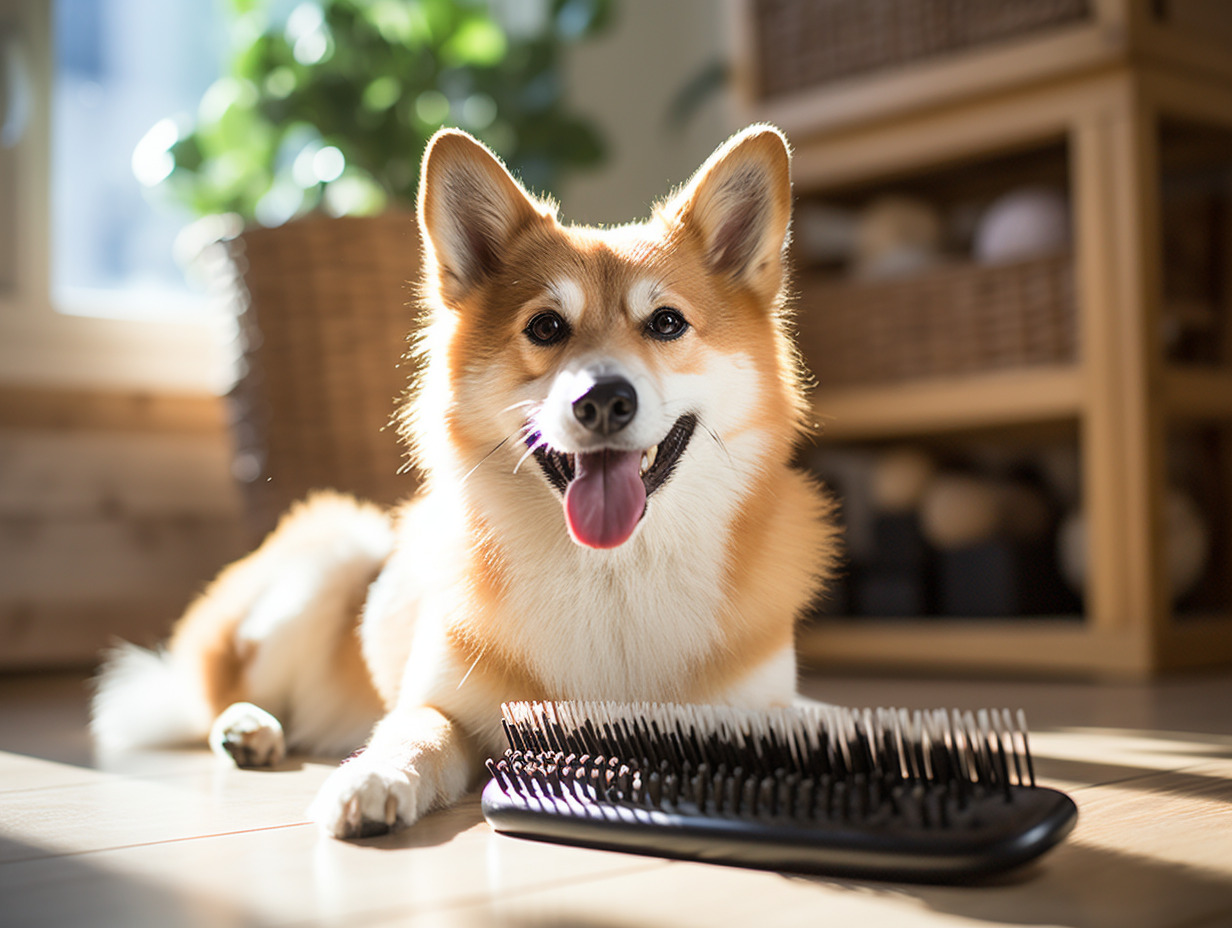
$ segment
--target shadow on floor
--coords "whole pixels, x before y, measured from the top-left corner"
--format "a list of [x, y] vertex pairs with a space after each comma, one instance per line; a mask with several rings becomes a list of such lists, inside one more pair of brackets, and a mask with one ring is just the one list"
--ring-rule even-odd
[[808, 877], [784, 877], [840, 887], [856, 892], [913, 901], [938, 913], [1008, 925], [1042, 925], [1120, 928], [1131, 926], [1215, 925], [1217, 917], [1232, 917], [1232, 882], [1224, 875], [1155, 859], [1098, 848], [1069, 841], [1035, 863], [1003, 875], [969, 885], [939, 886], [832, 881]]
[[39, 926], [78, 925], [174, 928], [200, 928], [205, 925], [256, 926], [264, 923], [249, 912], [209, 894], [169, 888], [93, 864], [89, 855], [48, 857], [48, 850], [0, 837], [0, 856], [7, 861], [0, 869], [0, 899], [4, 899], [0, 922], [7, 926]]

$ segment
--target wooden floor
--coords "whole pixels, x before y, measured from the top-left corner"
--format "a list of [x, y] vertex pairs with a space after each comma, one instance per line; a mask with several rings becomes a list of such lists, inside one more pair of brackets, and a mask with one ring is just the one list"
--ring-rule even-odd
[[304, 818], [304, 809], [330, 765], [301, 759], [276, 772], [241, 772], [201, 751], [152, 752], [101, 768], [92, 761], [85, 733], [85, 689], [78, 676], [0, 677], [0, 926], [385, 925], [640, 926], [843, 926], [1030, 925], [1203, 928], [1232, 925], [1232, 675], [1222, 674], [1144, 685], [1044, 684], [856, 678], [810, 680], [805, 689], [816, 698], [851, 705], [961, 706], [1004, 705], [1027, 709], [1043, 781], [1071, 792], [1080, 807], [1080, 822], [1067, 842], [1020, 872], [977, 886], [933, 887], [799, 877], [537, 844], [494, 835], [482, 820], [475, 798], [397, 835], [347, 844], [323, 837]]

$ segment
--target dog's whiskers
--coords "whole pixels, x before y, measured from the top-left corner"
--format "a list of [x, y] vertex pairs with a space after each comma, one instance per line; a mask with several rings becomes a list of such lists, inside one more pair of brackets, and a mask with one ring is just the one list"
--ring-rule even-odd
[[501, 410], [502, 413], [517, 409], [536, 405], [539, 401], [529, 399], [513, 403]]
[[461, 482], [465, 483], [475, 471], [513, 437], [518, 433], [515, 431], [500, 441], [475, 464], [463, 477]]
[[712, 438], [727, 458], [729, 464], [734, 464], [729, 451], [722, 439], [716, 431], [703, 423], [703, 428]]
[[513, 470], [513, 474], [517, 474], [521, 466], [525, 461], [529, 457], [540, 447], [548, 445], [546, 440], [540, 439], [528, 447], [527, 451], [520, 457]]
[[467, 681], [478, 664], [483, 655], [481, 653], [474, 661], [457, 685], [456, 689], [460, 690]]
[[[461, 479], [464, 484], [475, 471], [502, 447], [512, 439], [516, 439], [520, 442], [525, 441], [538, 427], [534, 419], [530, 418], [499, 442], [478, 461]], [[536, 401], [527, 400], [510, 405], [506, 410], [522, 406], [535, 405]], [[532, 448], [537, 446], [544, 442], [538, 442]]]

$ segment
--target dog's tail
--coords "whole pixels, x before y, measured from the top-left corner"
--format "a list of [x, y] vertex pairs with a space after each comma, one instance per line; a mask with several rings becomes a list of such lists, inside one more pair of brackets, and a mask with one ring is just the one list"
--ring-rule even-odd
[[153, 651], [124, 642], [119, 642], [104, 655], [102, 668], [95, 680], [95, 692], [91, 709], [91, 731], [97, 751], [106, 754], [159, 745], [176, 745], [205, 741], [212, 719], [212, 711], [195, 679], [177, 666], [172, 655], [164, 649]]
[[317, 748], [362, 738], [380, 704], [365, 673], [355, 628], [366, 591], [393, 546], [392, 516], [376, 507], [339, 494], [318, 493], [292, 508], [258, 550], [224, 570], [184, 614], [166, 647], [153, 651], [122, 643], [105, 655], [92, 705], [91, 731], [97, 748], [103, 754], [135, 748], [205, 742], [215, 718], [231, 703], [247, 701], [297, 717], [305, 746]]

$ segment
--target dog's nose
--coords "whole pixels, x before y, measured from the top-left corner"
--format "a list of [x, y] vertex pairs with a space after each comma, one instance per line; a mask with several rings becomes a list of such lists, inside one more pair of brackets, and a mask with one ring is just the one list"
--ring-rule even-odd
[[572, 406], [575, 417], [586, 429], [602, 435], [610, 435], [623, 429], [635, 416], [637, 409], [637, 394], [632, 384], [622, 377], [606, 377], [597, 380], [585, 393], [574, 401]]

